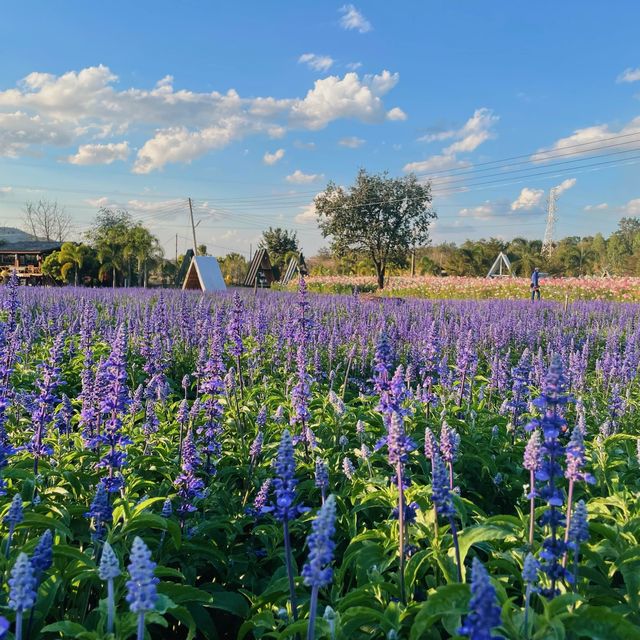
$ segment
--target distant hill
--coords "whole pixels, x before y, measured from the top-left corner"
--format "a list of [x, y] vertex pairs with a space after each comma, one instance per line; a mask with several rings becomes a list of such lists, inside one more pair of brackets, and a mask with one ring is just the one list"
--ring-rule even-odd
[[41, 239], [17, 228], [11, 227], [0, 227], [0, 244], [21, 243], [39, 241]]

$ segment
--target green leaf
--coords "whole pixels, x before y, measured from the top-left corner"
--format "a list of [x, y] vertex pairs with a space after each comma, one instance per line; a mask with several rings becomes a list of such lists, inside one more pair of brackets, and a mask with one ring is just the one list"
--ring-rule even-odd
[[189, 602], [211, 603], [212, 599], [210, 594], [193, 586], [169, 582], [161, 582], [158, 586], [158, 592], [167, 596], [177, 604], [183, 604]]
[[578, 609], [573, 616], [565, 621], [565, 626], [579, 638], [588, 638], [592, 640], [640, 640], [640, 628], [636, 625], [631, 623], [621, 616], [605, 607], [583, 606]]
[[[465, 559], [471, 547], [475, 544], [497, 539], [502, 539], [512, 533], [506, 529], [491, 525], [476, 525], [465, 529], [458, 535], [462, 576], [464, 581], [465, 575]], [[448, 553], [449, 557], [455, 559], [455, 550], [452, 546]]]
[[41, 629], [41, 633], [62, 633], [64, 637], [70, 637], [75, 638], [88, 631], [82, 624], [69, 621], [61, 621], [48, 625]]
[[238, 593], [223, 591], [217, 591], [213, 593], [213, 601], [211, 605], [214, 608], [226, 611], [242, 619], [246, 618], [249, 608], [246, 599]]
[[36, 530], [52, 529], [69, 539], [73, 539], [73, 535], [70, 529], [64, 524], [58, 520], [47, 516], [35, 513], [25, 513], [24, 519], [18, 528], [27, 528], [31, 531]]
[[428, 629], [439, 620], [445, 617], [464, 615], [468, 610], [468, 605], [470, 597], [470, 587], [465, 584], [450, 584], [439, 588], [434, 592], [429, 594], [427, 599], [416, 616], [410, 632], [409, 640], [419, 640]]

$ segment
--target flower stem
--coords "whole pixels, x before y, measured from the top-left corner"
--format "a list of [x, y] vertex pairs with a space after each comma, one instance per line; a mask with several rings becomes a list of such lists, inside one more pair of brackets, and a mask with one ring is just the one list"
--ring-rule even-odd
[[531, 585], [527, 583], [525, 594], [525, 600], [524, 623], [524, 636], [525, 640], [528, 640], [529, 636], [529, 626], [528, 621], [530, 605]]
[[529, 536], [529, 546], [532, 547], [534, 538], [535, 518], [535, 473], [532, 469], [530, 472], [530, 483], [531, 495], [530, 499]]
[[399, 572], [400, 598], [402, 603], [406, 605], [406, 598], [404, 574], [405, 566], [404, 537], [405, 539], [404, 513], [405, 509], [404, 504], [404, 497], [402, 475], [402, 464], [399, 459], [396, 466], [397, 478], [397, 482], [399, 494], [398, 501], [399, 544]]
[[22, 631], [23, 615], [21, 611], [16, 612], [15, 627], [15, 640], [22, 640]]
[[107, 633], [113, 633], [114, 621], [115, 614], [114, 595], [114, 588], [113, 579], [108, 579], [107, 584], [108, 597], [107, 598]]
[[291, 553], [290, 535], [289, 534], [288, 520], [285, 518], [283, 522], [284, 541], [285, 549], [285, 561], [288, 578], [292, 611], [293, 618], [297, 621], [297, 605], [294, 580], [293, 571], [293, 563]]
[[145, 630], [145, 626], [144, 622], [145, 616], [144, 612], [140, 612], [138, 615], [137, 636], [137, 640], [144, 640]]
[[457, 569], [457, 573], [458, 581], [462, 583], [461, 566], [460, 553], [458, 535], [456, 526], [453, 517], [449, 518], [450, 523], [451, 531], [453, 539], [454, 547]]
[[315, 636], [315, 623], [317, 611], [318, 590], [319, 590], [318, 586], [313, 585], [312, 590], [310, 604], [309, 621], [307, 635], [307, 640], [314, 640]]
[[[572, 513], [573, 492], [574, 488], [574, 480], [570, 478], [569, 484], [567, 502], [567, 510], [564, 540], [565, 546], [568, 542], [569, 538], [569, 532], [571, 523]], [[563, 568], [566, 568], [567, 564], [568, 556], [568, 551], [565, 549], [563, 557]]]

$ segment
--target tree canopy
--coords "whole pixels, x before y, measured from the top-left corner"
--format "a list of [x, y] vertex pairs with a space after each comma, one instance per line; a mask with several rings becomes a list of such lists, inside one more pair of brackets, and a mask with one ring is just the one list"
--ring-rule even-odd
[[379, 287], [383, 289], [385, 276], [389, 266], [402, 266], [406, 264], [409, 252], [418, 246], [424, 246], [429, 241], [429, 226], [436, 215], [431, 206], [432, 201], [430, 184], [420, 183], [413, 174], [402, 178], [392, 178], [386, 172], [381, 174], [369, 174], [362, 168], [358, 174], [354, 185], [347, 189], [330, 182], [324, 192], [314, 198], [320, 228], [324, 237], [330, 238], [332, 251], [339, 258], [353, 252], [362, 252], [370, 258], [375, 270]]
[[267, 249], [272, 266], [281, 273], [292, 256], [297, 256], [300, 250], [296, 232], [287, 230], [279, 227], [275, 228], [269, 227], [269, 229], [263, 232], [258, 247]]

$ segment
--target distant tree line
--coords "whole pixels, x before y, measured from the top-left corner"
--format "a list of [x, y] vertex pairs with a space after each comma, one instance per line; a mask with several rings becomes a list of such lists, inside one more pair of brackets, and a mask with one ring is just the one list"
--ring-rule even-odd
[[154, 274], [163, 278], [171, 278], [175, 272], [176, 266], [163, 258], [163, 251], [157, 238], [145, 226], [135, 222], [126, 210], [101, 208], [91, 228], [85, 235], [86, 242], [64, 242], [59, 250], [52, 253], [43, 262], [43, 273], [58, 282], [81, 284], [120, 286], [148, 286], [150, 274]]
[[[528, 276], [537, 265], [544, 272], [559, 276], [640, 275], [640, 218], [621, 218], [616, 231], [606, 238], [600, 233], [587, 237], [573, 236], [560, 239], [546, 258], [542, 253], [542, 241], [518, 237], [508, 241], [496, 238], [476, 240], [468, 240], [461, 244], [447, 243], [417, 248], [415, 252], [415, 269], [418, 274], [469, 276], [485, 276], [501, 250], [507, 255], [512, 265], [515, 275]], [[375, 266], [365, 251], [353, 252], [340, 256], [325, 248], [308, 261], [311, 273], [317, 275], [376, 275]], [[407, 267], [396, 267], [391, 270], [391, 274], [407, 274]]]

